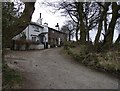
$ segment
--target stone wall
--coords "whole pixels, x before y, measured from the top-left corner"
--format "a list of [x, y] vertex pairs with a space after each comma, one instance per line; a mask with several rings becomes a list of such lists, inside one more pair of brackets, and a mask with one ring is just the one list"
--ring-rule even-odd
[[67, 42], [67, 35], [64, 33], [53, 29], [49, 28], [48, 37], [48, 43], [52, 46], [50, 47], [62, 46], [63, 45], [66, 40]]

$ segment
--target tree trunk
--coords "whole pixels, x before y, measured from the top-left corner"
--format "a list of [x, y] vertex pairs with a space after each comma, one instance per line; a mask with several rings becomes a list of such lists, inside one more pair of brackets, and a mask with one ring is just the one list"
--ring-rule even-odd
[[78, 41], [78, 30], [76, 30], [76, 41]]
[[99, 21], [98, 30], [97, 34], [95, 38], [95, 46], [98, 46], [99, 42], [99, 40], [101, 33], [102, 29], [102, 25], [103, 19], [102, 20], [103, 15], [102, 13], [100, 20]]
[[89, 30], [87, 30], [87, 40], [89, 43], [90, 39]]
[[71, 41], [71, 32], [69, 30], [69, 41]]
[[107, 32], [107, 14], [105, 14], [104, 21], [104, 25], [105, 35]]
[[116, 45], [120, 43], [120, 33], [117, 39], [114, 44]]
[[110, 24], [109, 22], [109, 26], [106, 34], [105, 35], [104, 41], [103, 44], [103, 48], [106, 49], [110, 49], [113, 43], [113, 39], [114, 31], [116, 23], [116, 22], [119, 17], [118, 14], [119, 16], [118, 11], [119, 9], [116, 2], [113, 2], [112, 5], [112, 18]]
[[78, 2], [78, 11], [80, 22], [80, 42], [83, 44], [85, 44], [86, 40], [86, 34], [85, 25], [83, 19], [83, 3], [82, 2]]
[[97, 34], [95, 38], [95, 46], [97, 50], [99, 47], [99, 41], [102, 29], [102, 26], [104, 25], [102, 25], [104, 17], [105, 17], [105, 15], [107, 12], [109, 8], [109, 5], [112, 3], [106, 2], [104, 5], [104, 9], [101, 13], [101, 14], [98, 25], [98, 30]]
[[8, 27], [4, 28], [3, 33], [3, 47], [7, 46], [8, 47], [9, 47], [11, 42], [12, 38], [23, 31], [28, 25], [31, 20], [32, 15], [34, 10], [34, 3], [36, 2], [25, 2], [25, 9], [21, 17], [17, 19], [15, 23], [13, 23], [13, 25], [7, 28]]
[[78, 41], [78, 36], [79, 26], [76, 30], [76, 41]]
[[100, 17], [98, 25], [99, 23], [98, 27], [98, 31], [97, 34], [95, 38], [95, 44], [96, 46], [99, 42], [99, 40], [101, 33], [102, 27], [102, 23], [106, 13], [107, 13], [107, 12], [109, 8], [109, 5], [112, 3], [106, 2], [104, 6], [104, 8], [105, 6], [104, 11], [101, 12], [101, 16]]

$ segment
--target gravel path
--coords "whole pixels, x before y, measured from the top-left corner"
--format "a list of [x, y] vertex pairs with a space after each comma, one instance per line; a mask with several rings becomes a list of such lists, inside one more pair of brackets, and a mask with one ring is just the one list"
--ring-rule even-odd
[[116, 78], [100, 72], [94, 71], [74, 61], [68, 57], [66, 57], [60, 52], [61, 48], [53, 48], [55, 49], [51, 49], [32, 51], [13, 51], [11, 52], [6, 55], [6, 59], [9, 59], [8, 64], [12, 67], [20, 70], [23, 76], [24, 77], [25, 77], [24, 83], [22, 88], [25, 89], [117, 89], [118, 87], [118, 79]]

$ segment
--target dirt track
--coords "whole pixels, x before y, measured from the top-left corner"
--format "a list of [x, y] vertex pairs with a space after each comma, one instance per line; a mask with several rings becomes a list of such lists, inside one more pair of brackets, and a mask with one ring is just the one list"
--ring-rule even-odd
[[112, 77], [100, 72], [94, 71], [88, 68], [81, 65], [69, 58], [60, 53], [61, 48], [53, 48], [55, 49], [51, 49], [32, 51], [13, 51], [9, 53], [6, 56], [6, 57], [9, 61], [8, 62], [11, 67], [18, 69], [22, 72], [23, 77], [25, 77], [24, 83], [22, 88], [25, 89], [117, 89], [118, 87], [118, 82], [117, 78]]

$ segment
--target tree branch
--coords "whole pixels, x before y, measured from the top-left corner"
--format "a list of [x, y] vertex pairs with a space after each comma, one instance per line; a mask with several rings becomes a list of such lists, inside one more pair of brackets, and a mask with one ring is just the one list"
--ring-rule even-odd
[[101, 4], [101, 2], [97, 2], [98, 5], [105, 9], [104, 5]]
[[69, 11], [69, 10], [66, 9], [71, 19], [76, 23], [78, 22], [76, 20], [75, 22], [75, 18], [74, 20], [72, 16]]

